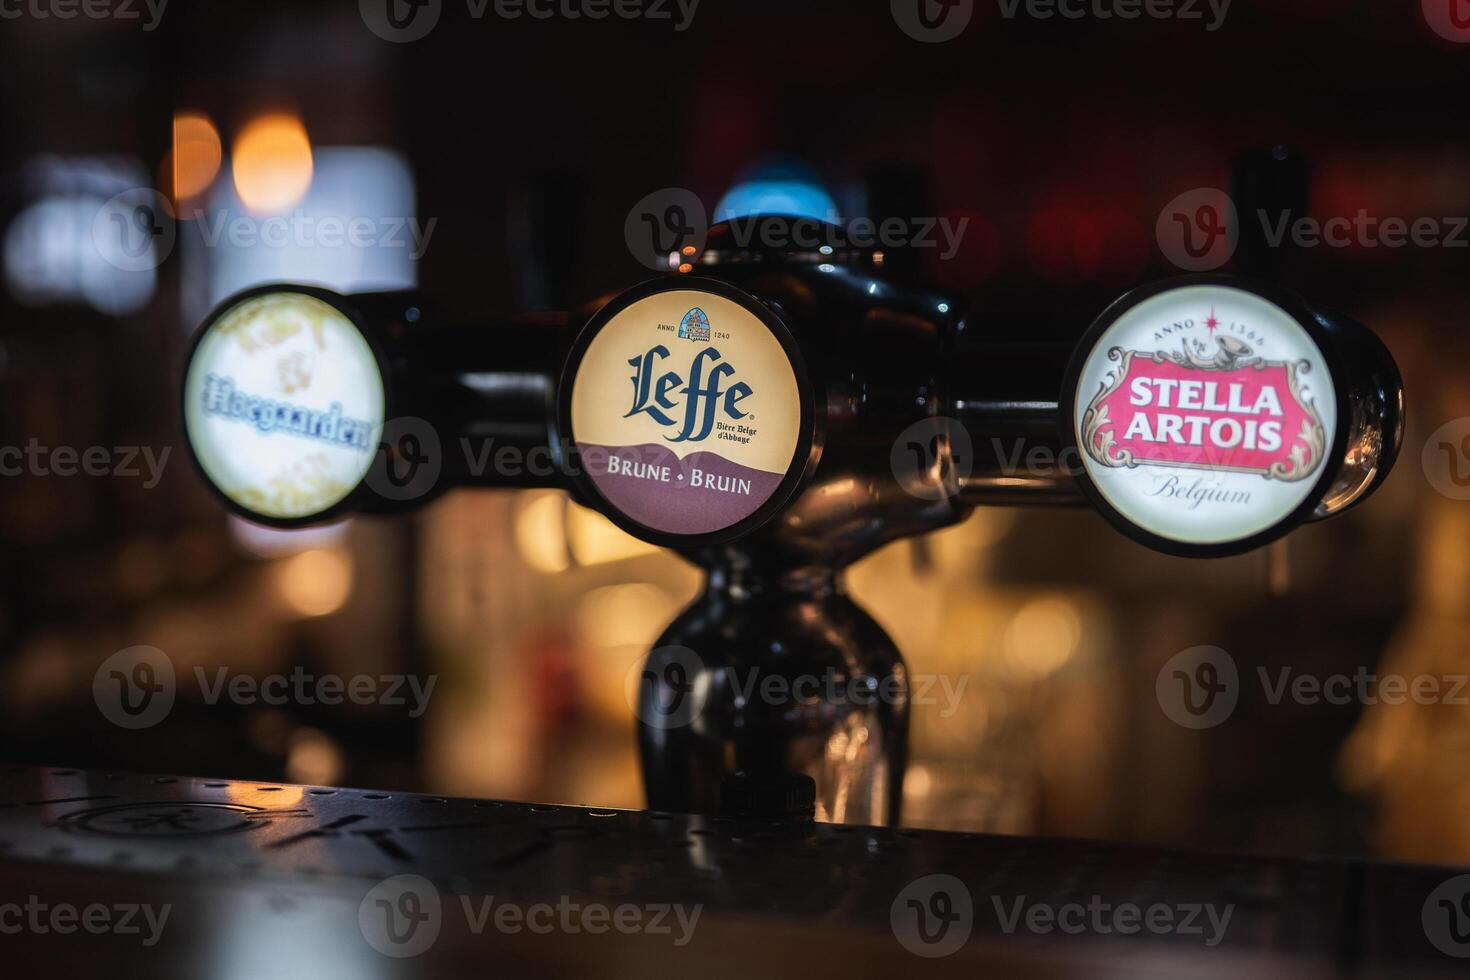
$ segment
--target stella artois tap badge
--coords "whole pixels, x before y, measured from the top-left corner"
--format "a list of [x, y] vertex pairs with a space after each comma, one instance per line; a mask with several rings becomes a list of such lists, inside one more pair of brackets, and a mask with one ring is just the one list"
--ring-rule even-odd
[[1303, 505], [1319, 482], [1337, 423], [1337, 396], [1320, 348], [1297, 320], [1270, 300], [1243, 289], [1213, 284], [1181, 287], [1156, 294], [1121, 313], [1095, 340], [1078, 376], [1073, 418], [1084, 471], [1097, 491], [1121, 516], [1151, 534], [1192, 546], [1247, 540], [1279, 523]]

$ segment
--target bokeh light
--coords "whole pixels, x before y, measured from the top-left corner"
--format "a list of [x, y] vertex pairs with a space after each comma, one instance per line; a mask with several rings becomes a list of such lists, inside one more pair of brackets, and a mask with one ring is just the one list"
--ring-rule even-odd
[[299, 118], [286, 113], [272, 113], [255, 118], [240, 131], [234, 145], [232, 166], [236, 194], [246, 207], [255, 213], [280, 213], [297, 204], [305, 195], [310, 186], [313, 173], [312, 149], [304, 126]]
[[277, 592], [289, 607], [303, 616], [322, 616], [334, 612], [341, 607], [350, 594], [353, 584], [353, 570], [348, 554], [340, 549], [312, 549], [286, 559], [277, 567]]
[[185, 200], [201, 193], [211, 185], [218, 173], [222, 160], [222, 145], [218, 130], [206, 114], [182, 111], [174, 116], [173, 146], [170, 152], [172, 167], [172, 197], [175, 202]]
[[1071, 602], [1057, 598], [1037, 598], [1029, 601], [1019, 609], [1005, 630], [1003, 644], [1006, 661], [1012, 668], [1022, 673], [1040, 677], [1053, 673], [1071, 658], [1081, 640], [1081, 623], [1077, 610]]

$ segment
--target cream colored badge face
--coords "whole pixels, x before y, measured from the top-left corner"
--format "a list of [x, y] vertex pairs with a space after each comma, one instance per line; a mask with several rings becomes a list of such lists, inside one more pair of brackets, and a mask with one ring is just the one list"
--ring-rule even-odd
[[573, 378], [570, 421], [587, 475], [612, 505], [643, 526], [671, 534], [701, 534], [728, 528], [756, 511], [774, 494], [792, 466], [800, 437], [802, 410], [797, 376], [782, 344], [761, 319], [736, 302], [700, 289], [660, 292], [633, 303], [613, 316], [590, 342]]
[[1180, 542], [1205, 545], [1245, 540], [1272, 527], [1292, 514], [1311, 494], [1322, 473], [1338, 425], [1335, 389], [1322, 354], [1308, 333], [1284, 310], [1258, 295], [1232, 287], [1200, 285], [1166, 291], [1128, 310], [1104, 331], [1088, 357], [1079, 378], [1074, 423], [1083, 466], [1099, 492], [1125, 518], [1151, 533]]
[[328, 303], [301, 293], [276, 293], [245, 300], [217, 319], [196, 347], [185, 382], [185, 424], [191, 446], [206, 475], [228, 498], [254, 514], [279, 519], [309, 518], [337, 504], [361, 482], [373, 459], [382, 430], [385, 398], [383, 381], [372, 349], [354, 324]]

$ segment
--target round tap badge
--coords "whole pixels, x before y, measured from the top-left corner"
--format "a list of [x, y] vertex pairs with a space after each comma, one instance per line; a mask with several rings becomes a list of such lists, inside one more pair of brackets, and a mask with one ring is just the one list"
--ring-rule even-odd
[[308, 293], [271, 291], [241, 299], [210, 323], [196, 342], [185, 381], [184, 416], [189, 443], [202, 472], [221, 494], [248, 514], [275, 523], [288, 524], [322, 518], [359, 486], [376, 453], [384, 420], [385, 391], [376, 356], [362, 332], [340, 309]]
[[1073, 362], [1063, 408], [1082, 464], [1082, 484], [1105, 515], [1124, 531], [1161, 550], [1185, 554], [1223, 554], [1246, 550], [1289, 530], [1294, 516], [1305, 517], [1321, 496], [1332, 474], [1339, 418], [1339, 397], [1327, 359], [1307, 326], [1309, 315], [1296, 316], [1252, 290], [1216, 283], [1201, 283], [1145, 292], [1116, 303], [1089, 332]]
[[811, 447], [811, 403], [799, 354], [785, 327], [755, 302], [720, 282], [680, 280], [677, 289], [661, 282], [638, 288], [609, 304], [586, 329], [573, 352], [563, 384], [563, 419], [580, 455], [583, 480], [610, 505], [610, 516], [632, 533], [658, 543], [679, 544], [698, 536], [732, 537], [763, 522], [793, 491]]

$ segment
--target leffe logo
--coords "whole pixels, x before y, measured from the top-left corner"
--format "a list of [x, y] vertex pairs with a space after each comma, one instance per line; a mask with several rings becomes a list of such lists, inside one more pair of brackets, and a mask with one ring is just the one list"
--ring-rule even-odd
[[[659, 363], [670, 356], [670, 349], [660, 344], [626, 362], [635, 369], [631, 379], [633, 390], [632, 404], [624, 419], [645, 413], [662, 427], [680, 426], [677, 436], [665, 437], [668, 442], [702, 441], [709, 437], [715, 426], [717, 411], [734, 421], [744, 419], [750, 414], [740, 409], [740, 403], [753, 394], [752, 388], [743, 381], [722, 388], [722, 381], [735, 375], [735, 367], [722, 360], [722, 353], [714, 347], [704, 348], [695, 355], [689, 369], [688, 382], [676, 371], [668, 371], [654, 377]], [[683, 408], [675, 399], [675, 394], [683, 396]]]
[[701, 309], [697, 307], [688, 311], [681, 320], [678, 329], [678, 336], [682, 339], [707, 342], [710, 338], [710, 322], [706, 313]]
[[1250, 328], [1235, 323], [1223, 324], [1213, 309], [1201, 321], [1206, 334], [1201, 336], [1192, 317], [1170, 325], [1156, 333], [1156, 339], [1176, 341], [1176, 349], [1147, 351], [1114, 347], [1106, 355], [1117, 364], [1090, 402], [1082, 418], [1083, 448], [1094, 461], [1106, 467], [1162, 466], [1253, 473], [1265, 478], [1291, 482], [1305, 479], [1319, 469], [1326, 449], [1326, 433], [1312, 399], [1304, 393], [1303, 378], [1313, 370], [1309, 360], [1271, 361], [1254, 353], [1262, 339]]

